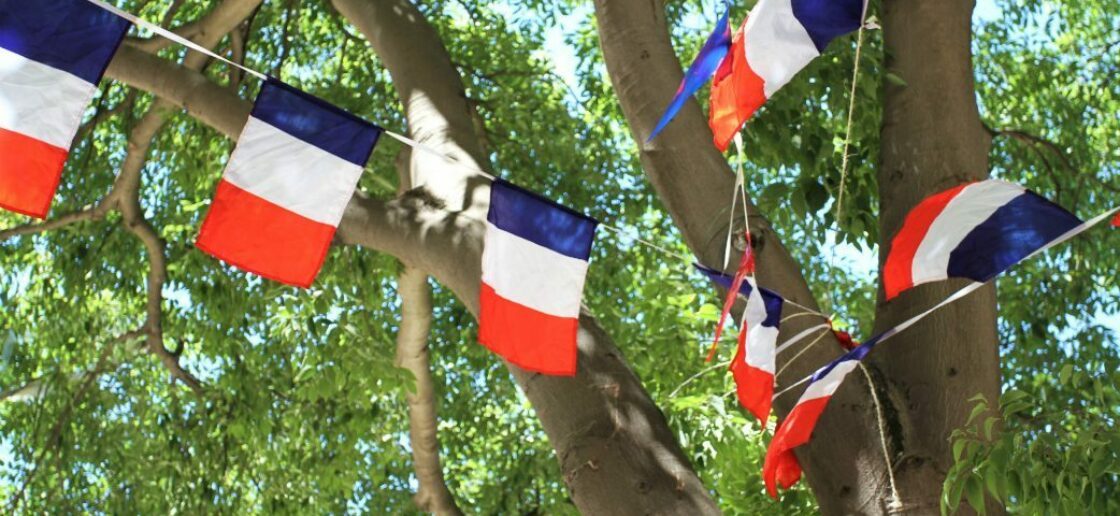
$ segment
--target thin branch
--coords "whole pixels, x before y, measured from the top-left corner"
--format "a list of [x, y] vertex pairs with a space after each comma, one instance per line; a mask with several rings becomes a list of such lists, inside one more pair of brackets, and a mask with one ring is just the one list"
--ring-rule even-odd
[[16, 513], [27, 489], [36, 476], [47, 456], [53, 452], [57, 453], [62, 440], [63, 432], [68, 425], [72, 416], [74, 407], [81, 403], [99, 375], [103, 373], [113, 352], [117, 345], [137, 339], [142, 335], [142, 331], [132, 331], [113, 339], [106, 343], [96, 364], [84, 376], [80, 385], [57, 418], [55, 423], [52, 427], [47, 441], [34, 462], [32, 468], [25, 476], [20, 488], [12, 497], [8, 503], [10, 513]]
[[0, 243], [19, 236], [33, 235], [62, 228], [79, 222], [100, 220], [104, 218], [112, 207], [112, 196], [110, 195], [100, 201], [96, 204], [51, 220], [27, 224], [0, 231]]

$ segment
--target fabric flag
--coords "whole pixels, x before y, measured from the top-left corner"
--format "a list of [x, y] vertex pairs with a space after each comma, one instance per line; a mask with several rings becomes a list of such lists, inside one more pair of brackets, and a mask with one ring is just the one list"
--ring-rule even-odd
[[480, 297], [479, 342], [519, 368], [548, 375], [572, 376], [576, 374], [578, 321], [584, 284], [597, 221], [502, 180], [492, 183], [482, 259], [482, 280]]
[[997, 180], [987, 180], [959, 186], [929, 197], [911, 211], [894, 239], [884, 267], [884, 286], [887, 299], [892, 299], [913, 286], [949, 278], [967, 278], [979, 282], [986, 282], [1082, 223], [1079, 219], [1061, 207], [1017, 185]]
[[778, 485], [787, 490], [800, 479], [802, 471], [800, 464], [793, 450], [809, 441], [816, 424], [832, 396], [846, 377], [873, 348], [881, 338], [875, 338], [858, 347], [816, 372], [812, 377], [808, 386], [797, 403], [777, 429], [767, 451], [763, 468], [763, 476], [769, 495], [776, 500]]
[[84, 0], [0, 0], [0, 158], [0, 207], [33, 217], [45, 218], [61, 178], [63, 167], [85, 111], [96, 92], [99, 81], [131, 23]]
[[[748, 278], [740, 287], [738, 293], [746, 298], [747, 302], [740, 329], [738, 348], [730, 367], [735, 383], [740, 404], [757, 417], [762, 425], [766, 425], [771, 411], [776, 365], [776, 349], [784, 299], [775, 293], [757, 286]], [[734, 278], [698, 264], [693, 265], [713, 281], [725, 288], [730, 288]]]
[[1111, 221], [1111, 224], [1115, 227], [1120, 227], [1120, 214], [1116, 214], [1118, 215]]
[[731, 42], [731, 35], [729, 23], [729, 10], [718, 21], [715, 29], [703, 46], [683, 78], [675, 95], [653, 131], [647, 141], [652, 141], [676, 115], [686, 102], [713, 74], [726, 55]]
[[793, 76], [820, 54], [833, 39], [859, 29], [866, 4], [866, 0], [760, 0], [735, 35], [727, 56], [716, 73], [710, 96], [710, 123], [716, 146], [724, 152], [740, 127], [777, 91], [791, 80]]
[[324, 261], [337, 227], [382, 129], [312, 96], [271, 78], [263, 86], [228, 164], [196, 242], [198, 248], [234, 266], [269, 279], [305, 288], [312, 284]]
[[710, 348], [706, 361], [710, 362], [715, 356], [723, 329], [734, 303], [741, 291], [741, 287], [748, 275], [753, 275], [755, 271], [755, 261], [751, 244], [749, 240], [749, 233], [747, 233], [747, 242], [735, 275], [725, 287], [728, 290], [716, 328], [713, 342]]

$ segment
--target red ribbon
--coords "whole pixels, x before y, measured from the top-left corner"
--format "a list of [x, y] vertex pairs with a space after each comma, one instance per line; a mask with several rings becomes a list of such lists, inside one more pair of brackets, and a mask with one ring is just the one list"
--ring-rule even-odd
[[731, 285], [727, 293], [720, 318], [716, 328], [714, 340], [707, 357], [706, 362], [711, 362], [716, 353], [722, 332], [729, 314], [739, 293], [741, 286], [747, 275], [754, 275], [755, 267], [755, 259], [752, 251], [751, 240], [749, 233], [746, 236], [747, 245], [741, 258], [738, 268]]

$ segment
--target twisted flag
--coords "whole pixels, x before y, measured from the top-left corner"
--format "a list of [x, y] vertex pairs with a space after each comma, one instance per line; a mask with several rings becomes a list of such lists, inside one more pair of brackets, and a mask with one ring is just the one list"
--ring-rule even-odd
[[482, 259], [482, 279], [480, 300], [479, 341], [489, 349], [521, 368], [542, 374], [571, 376], [576, 373], [578, 319], [591, 248], [597, 221], [502, 180], [492, 183]]
[[277, 281], [305, 288], [310, 287], [322, 266], [338, 225], [382, 129], [308, 94], [270, 78], [263, 86], [228, 164], [196, 242], [197, 248], [246, 271]]
[[127, 21], [82, 0], [0, 0], [0, 157], [0, 207], [37, 218], [45, 218], [61, 178], [62, 171], [85, 110], [93, 97], [104, 71], [131, 24]]
[[892, 243], [883, 273], [885, 293], [888, 301], [915, 285], [951, 278], [967, 278], [981, 283], [991, 279], [1081, 224], [1081, 220], [1059, 206], [1020, 186], [997, 180], [987, 180], [958, 186], [927, 198], [910, 212]]
[[797, 403], [775, 432], [767, 451], [763, 468], [763, 476], [769, 496], [776, 499], [778, 485], [787, 490], [800, 479], [802, 471], [800, 464], [793, 450], [809, 441], [816, 424], [832, 396], [846, 377], [873, 348], [882, 338], [876, 338], [856, 348], [819, 370], [812, 376], [810, 383]]
[[701, 49], [686, 73], [674, 97], [649, 137], [647, 142], [655, 138], [676, 115], [690, 97], [710, 78], [726, 55], [731, 41], [731, 34], [729, 24], [729, 9], [718, 21], [715, 29]]
[[824, 50], [832, 40], [859, 28], [866, 5], [866, 0], [760, 0], [735, 35], [727, 56], [716, 72], [710, 96], [710, 122], [715, 144], [721, 151], [725, 151], [740, 127], [775, 93]]
[[748, 233], [747, 236], [748, 241], [741, 258], [735, 275], [728, 285], [723, 285], [728, 289], [719, 320], [717, 324], [713, 341], [706, 361], [710, 362], [714, 357], [717, 350], [721, 335], [729, 314], [739, 293], [745, 278], [749, 275], [753, 275], [755, 270], [755, 261]]
[[[741, 285], [738, 291], [747, 301], [740, 328], [737, 353], [729, 366], [736, 384], [737, 395], [741, 405], [757, 417], [762, 425], [766, 425], [771, 411], [776, 365], [776, 348], [784, 300], [777, 294], [759, 287], [749, 277]], [[714, 270], [695, 263], [695, 267], [717, 284], [730, 289], [735, 279]]]

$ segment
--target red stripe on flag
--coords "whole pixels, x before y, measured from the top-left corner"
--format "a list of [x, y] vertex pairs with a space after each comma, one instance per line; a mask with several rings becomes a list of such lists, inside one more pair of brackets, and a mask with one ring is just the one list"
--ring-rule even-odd
[[0, 207], [19, 213], [42, 219], [46, 217], [60, 180], [64, 165], [68, 155], [68, 151], [19, 133], [0, 128]]
[[887, 301], [892, 299], [913, 286], [913, 261], [921, 244], [935, 220], [939, 217], [946, 207], [969, 183], [940, 193], [925, 199], [908, 214], [899, 232], [892, 241], [891, 248], [883, 269], [883, 280]]
[[777, 430], [768, 448], [763, 468], [763, 476], [769, 495], [773, 498], [777, 498], [777, 484], [787, 490], [801, 478], [801, 467], [793, 451], [797, 447], [807, 443], [811, 437], [812, 433], [831, 396], [800, 402], [793, 408]]
[[[747, 242], [736, 273], [728, 290], [719, 321], [716, 328], [714, 339], [705, 362], [710, 362], [714, 357], [718, 348], [719, 341], [728, 316], [740, 292], [742, 284], [747, 275], [753, 275], [755, 271], [755, 264], [749, 232], [745, 236]], [[745, 327], [741, 331], [746, 331]]]
[[236, 267], [272, 280], [305, 288], [310, 287], [322, 266], [336, 230], [335, 227], [308, 219], [269, 202], [222, 179], [218, 185], [213, 202], [196, 241], [196, 247]]
[[744, 33], [747, 21], [745, 19], [742, 26], [737, 32], [727, 55], [717, 71], [710, 93], [710, 108], [709, 123], [714, 136], [714, 143], [721, 152], [726, 150], [740, 128], [766, 101], [764, 82], [751, 68], [746, 57]]
[[487, 284], [482, 283], [480, 297], [479, 342], [514, 365], [526, 370], [554, 376], [575, 376], [578, 350], [577, 342], [578, 318], [565, 318], [542, 313], [502, 297]]
[[774, 375], [765, 371], [751, 366], [746, 363], [746, 342], [747, 328], [741, 328], [739, 348], [730, 368], [735, 382], [738, 398], [741, 405], [756, 416], [763, 427], [767, 424], [771, 409], [774, 385]]

